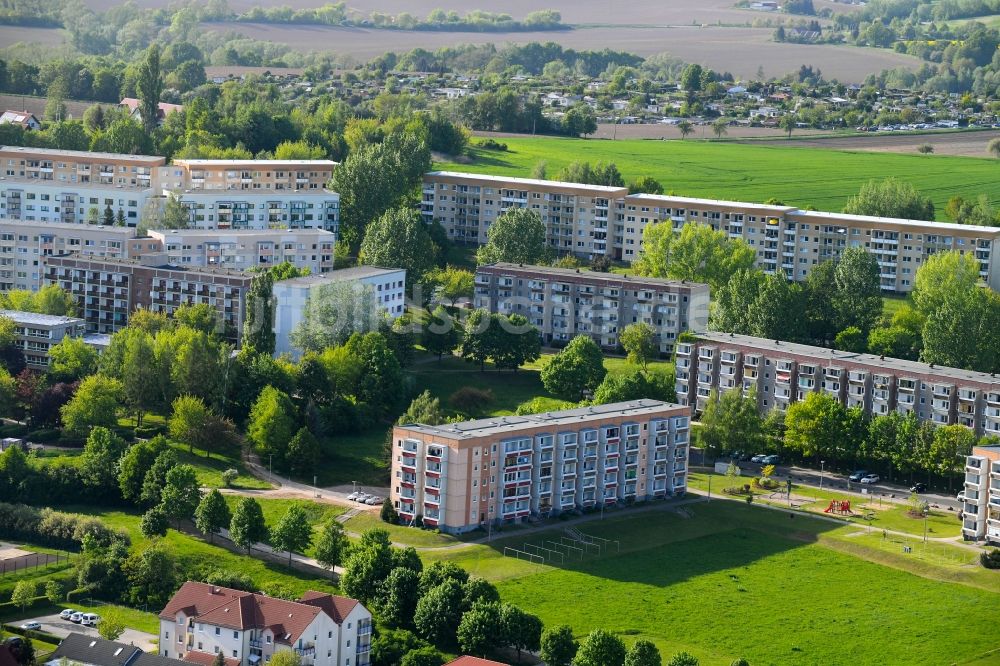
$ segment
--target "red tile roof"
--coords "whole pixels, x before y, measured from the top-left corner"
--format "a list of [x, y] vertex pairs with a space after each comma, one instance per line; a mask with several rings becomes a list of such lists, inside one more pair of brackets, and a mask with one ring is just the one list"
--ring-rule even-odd
[[[201, 666], [212, 666], [216, 656], [213, 654], [191, 650], [185, 654], [183, 661], [190, 663], [197, 664]], [[240, 660], [235, 658], [228, 658], [224, 657], [225, 666], [240, 666]]]
[[504, 663], [471, 656], [462, 656], [444, 665], [447, 666], [508, 666]]
[[352, 599], [311, 591], [306, 593], [300, 602], [281, 599], [258, 594], [214, 586], [200, 582], [188, 581], [183, 585], [160, 613], [159, 618], [174, 620], [179, 612], [206, 624], [241, 630], [252, 628], [271, 630], [277, 643], [293, 644], [318, 615], [324, 612], [339, 625], [359, 602]]

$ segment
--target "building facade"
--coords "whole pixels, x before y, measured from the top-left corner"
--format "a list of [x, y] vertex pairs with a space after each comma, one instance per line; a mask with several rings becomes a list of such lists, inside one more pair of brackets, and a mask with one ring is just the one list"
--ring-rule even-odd
[[980, 540], [984, 539], [989, 543], [1000, 546], [1000, 446], [976, 446], [966, 459], [964, 488], [965, 500], [962, 512], [963, 527], [962, 534], [967, 539]]
[[817, 263], [836, 258], [848, 247], [863, 247], [876, 256], [880, 269], [881, 285], [884, 292], [911, 292], [917, 268], [933, 253], [952, 249], [975, 257], [980, 265], [980, 274], [990, 287], [1000, 290], [1000, 228], [808, 211], [790, 207], [662, 195], [628, 194], [627, 189], [537, 180], [437, 171], [424, 175], [421, 210], [426, 220], [438, 220], [456, 242], [485, 244], [489, 226], [503, 210], [517, 206], [537, 211], [546, 227], [548, 244], [557, 251], [585, 257], [605, 256], [632, 262], [641, 254], [643, 229], [650, 224], [671, 224], [676, 231], [689, 222], [708, 225], [732, 238], [743, 239], [756, 251], [758, 266], [767, 273], [784, 273], [790, 280], [803, 280]]
[[68, 337], [82, 337], [85, 332], [85, 320], [75, 317], [59, 316], [11, 310], [0, 310], [0, 317], [10, 319], [14, 324], [14, 344], [23, 352], [28, 368], [45, 370], [50, 366], [49, 349]]
[[31, 222], [96, 223], [104, 220], [108, 210], [124, 219], [124, 226], [136, 227], [144, 214], [156, 216], [170, 194], [176, 194], [190, 214], [189, 225], [196, 228], [217, 229], [320, 228], [335, 232], [339, 221], [339, 195], [325, 188], [337, 163], [327, 160], [177, 160], [168, 165], [164, 157], [5, 146], [0, 147], [0, 217]]
[[183, 267], [218, 267], [236, 270], [271, 267], [286, 261], [299, 268], [306, 268], [313, 274], [332, 272], [334, 263], [333, 258], [336, 234], [322, 229], [291, 229], [235, 230], [173, 229], [149, 231], [149, 237], [158, 241], [170, 264]]
[[155, 253], [128, 260], [91, 258], [78, 255], [54, 256], [47, 259], [46, 282], [58, 285], [76, 297], [78, 311], [82, 314], [89, 332], [113, 333], [127, 325], [130, 314], [138, 307], [171, 315], [182, 304], [207, 303], [216, 309], [226, 337], [233, 341], [238, 340], [245, 319], [247, 294], [253, 277], [246, 273], [218, 268], [184, 268], [168, 265], [165, 254]]
[[274, 327], [276, 343], [275, 354], [289, 353], [297, 358], [302, 352], [291, 344], [290, 336], [302, 321], [310, 304], [310, 297], [320, 292], [326, 287], [333, 285], [351, 285], [355, 290], [368, 292], [377, 309], [393, 319], [405, 313], [406, 273], [405, 269], [380, 268], [371, 266], [360, 266], [319, 274], [315, 274], [276, 282], [272, 289], [275, 304]]
[[857, 407], [874, 416], [897, 412], [904, 415], [912, 413], [919, 420], [941, 425], [959, 424], [973, 429], [977, 435], [1000, 435], [1000, 379], [988, 374], [921, 363], [746, 336], [720, 333], [703, 333], [696, 342], [678, 343], [676, 359], [676, 386], [678, 402], [702, 413], [713, 393], [739, 390], [748, 395], [755, 392], [760, 410], [785, 409], [811, 392], [824, 392], [834, 397], [847, 407]]
[[687, 407], [651, 400], [639, 400], [530, 415], [500, 417], [436, 426], [406, 424], [393, 428], [391, 498], [402, 519], [412, 523], [420, 515], [424, 524], [452, 533], [465, 532], [490, 523], [522, 522], [532, 516], [544, 516], [620, 502], [636, 501], [682, 494], [686, 489], [690, 413]]
[[23, 220], [0, 220], [0, 289], [7, 291], [15, 289], [37, 291], [44, 282], [45, 274], [45, 260], [50, 256], [73, 253], [101, 258], [125, 259], [160, 250], [160, 241], [150, 238], [136, 238], [136, 228], [55, 222], [30, 222]]
[[299, 656], [303, 666], [364, 666], [370, 663], [369, 655], [372, 623], [371, 613], [357, 600], [316, 592], [306, 592], [298, 602], [196, 582], [187, 581], [160, 612], [159, 646], [161, 655], [208, 666], [219, 653], [231, 666], [258, 666], [268, 663], [276, 652], [292, 650]]
[[618, 335], [630, 323], [646, 323], [654, 328], [660, 354], [671, 355], [677, 335], [685, 331], [699, 332], [706, 329], [709, 311], [709, 286], [704, 284], [571, 269], [499, 263], [480, 266], [476, 269], [474, 305], [494, 312], [523, 315], [540, 331], [544, 344], [563, 344], [580, 334], [588, 335], [603, 348], [616, 349], [620, 346]]

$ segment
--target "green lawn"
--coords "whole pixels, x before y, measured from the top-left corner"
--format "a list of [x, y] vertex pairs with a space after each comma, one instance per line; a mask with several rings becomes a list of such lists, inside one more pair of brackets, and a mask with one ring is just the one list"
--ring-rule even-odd
[[1000, 574], [979, 569], [993, 584], [993, 591], [933, 580], [903, 570], [862, 537], [845, 535], [856, 530], [805, 518], [791, 522], [784, 513], [722, 501], [688, 507], [690, 518], [659, 510], [580, 525], [582, 532], [621, 540], [622, 552], [558, 568], [501, 557], [502, 546], [542, 540], [538, 534], [440, 554], [496, 581], [503, 599], [540, 615], [547, 625], [567, 622], [580, 637], [597, 626], [622, 634], [627, 644], [641, 637], [653, 641], [666, 656], [686, 649], [710, 666], [745, 656], [754, 664], [839, 664], [850, 654], [852, 663], [942, 664], [969, 661], [1000, 645], [996, 636], [980, 642], [964, 639], [964, 625], [1000, 611]]
[[548, 174], [554, 178], [561, 168], [572, 161], [610, 161], [616, 164], [627, 182], [646, 175], [658, 179], [668, 194], [757, 202], [774, 198], [798, 207], [813, 206], [820, 211], [839, 211], [865, 181], [893, 176], [910, 183], [934, 201], [939, 219], [944, 219], [944, 206], [950, 197], [958, 195], [971, 199], [985, 192], [994, 201], [1000, 199], [1000, 161], [981, 158], [842, 151], [795, 147], [794, 142], [757, 145], [695, 141], [606, 140], [533, 137], [503, 139], [510, 149], [506, 152], [473, 149], [471, 163], [439, 163], [435, 168], [523, 177], [528, 177], [535, 163], [546, 161]]
[[235, 469], [240, 473], [231, 487], [245, 489], [267, 489], [273, 487], [269, 482], [257, 478], [248, 473], [237, 452], [223, 453], [214, 452], [207, 456], [205, 451], [195, 448], [192, 453], [187, 447], [173, 442], [172, 447], [177, 451], [180, 462], [192, 465], [196, 470], [199, 483], [202, 487], [217, 488], [225, 487], [222, 478], [222, 473], [228, 469]]
[[[340, 506], [304, 500], [286, 499], [256, 498], [262, 509], [265, 521], [269, 528], [273, 528], [280, 520], [292, 505], [298, 505], [304, 508], [309, 521], [313, 526], [315, 544], [315, 536], [329, 519], [343, 513], [347, 510]], [[240, 498], [232, 495], [226, 495], [225, 499], [231, 510]], [[310, 545], [305, 554], [311, 556], [315, 549]]]
[[906, 306], [913, 306], [913, 302], [911, 297], [909, 295], [905, 296], [883, 296], [883, 314], [888, 317], [892, 317], [896, 312]]
[[368, 529], [377, 528], [387, 530], [392, 541], [396, 544], [402, 546], [412, 546], [418, 548], [435, 548], [452, 545], [461, 542], [458, 538], [428, 530], [388, 524], [381, 521], [377, 513], [365, 511], [348, 519], [345, 524], [345, 529], [351, 532], [360, 533]]

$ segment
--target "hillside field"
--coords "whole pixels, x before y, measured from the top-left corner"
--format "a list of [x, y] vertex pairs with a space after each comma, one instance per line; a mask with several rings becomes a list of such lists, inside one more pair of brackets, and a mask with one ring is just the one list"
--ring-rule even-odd
[[536, 163], [546, 161], [548, 178], [555, 178], [561, 168], [572, 161], [608, 161], [615, 162], [627, 182], [648, 175], [659, 180], [667, 194], [755, 202], [776, 198], [788, 205], [838, 212], [865, 181], [893, 176], [912, 184], [935, 201], [938, 220], [944, 220], [944, 207], [950, 197], [957, 195], [972, 199], [985, 192], [995, 202], [1000, 200], [1000, 160], [931, 155], [915, 155], [828, 150], [777, 145], [752, 145], [696, 140], [645, 141], [641, 140], [614, 141], [542, 137], [498, 139], [508, 145], [508, 152], [474, 149], [469, 161], [437, 163], [435, 168], [522, 177], [529, 177]]

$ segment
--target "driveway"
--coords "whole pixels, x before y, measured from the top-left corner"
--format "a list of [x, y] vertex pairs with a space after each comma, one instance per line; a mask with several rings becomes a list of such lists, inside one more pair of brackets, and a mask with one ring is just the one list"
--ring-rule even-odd
[[[90, 636], [98, 637], [98, 633], [95, 627], [86, 627], [61, 618], [56, 614], [27, 618], [17, 621], [11, 622], [11, 624], [18, 627], [26, 622], [35, 621], [42, 625], [41, 631], [51, 634], [60, 638], [64, 638], [70, 633], [79, 633]], [[154, 642], [158, 637], [151, 634], [131, 629], [126, 629], [117, 640], [122, 643], [134, 645], [147, 652], [158, 653], [157, 646]]]

